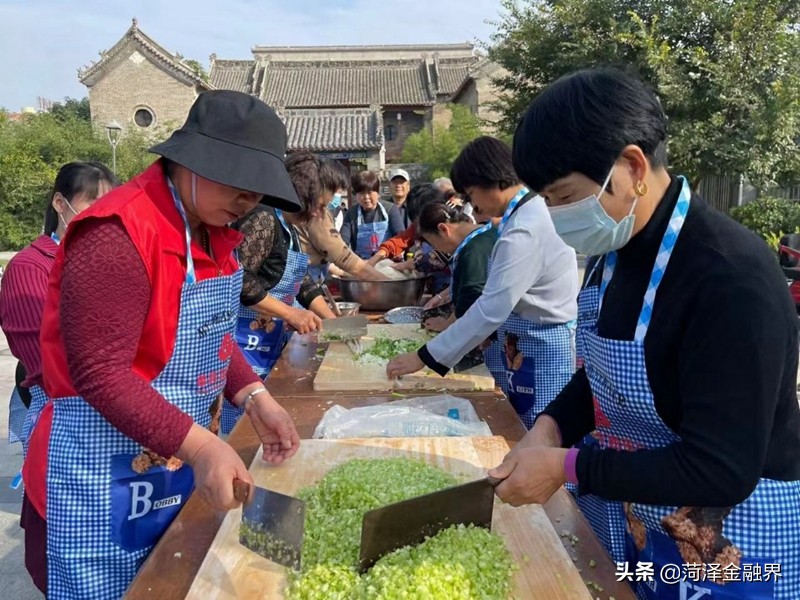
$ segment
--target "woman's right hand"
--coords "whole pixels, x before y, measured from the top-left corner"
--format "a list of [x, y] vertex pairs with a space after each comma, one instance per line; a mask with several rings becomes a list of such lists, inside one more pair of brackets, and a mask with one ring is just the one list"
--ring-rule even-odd
[[182, 456], [183, 452], [178, 452], [178, 457], [182, 458], [193, 468], [196, 492], [214, 509], [222, 511], [237, 508], [242, 503], [234, 497], [234, 480], [239, 479], [253, 486], [254, 481], [243, 461], [230, 445], [199, 425], [194, 424], [184, 443], [188, 456]]
[[292, 307], [286, 318], [287, 323], [300, 334], [305, 334], [319, 330], [322, 326], [322, 322], [321, 318], [312, 312], [301, 308]]

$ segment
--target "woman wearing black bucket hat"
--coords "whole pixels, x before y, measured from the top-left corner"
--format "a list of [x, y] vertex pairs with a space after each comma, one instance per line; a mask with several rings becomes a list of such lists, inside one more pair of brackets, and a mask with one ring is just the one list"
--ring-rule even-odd
[[225, 510], [240, 506], [233, 492], [234, 479], [252, 482], [248, 470], [234, 450], [217, 436], [222, 401], [245, 407], [264, 445], [264, 459], [277, 464], [294, 455], [300, 442], [290, 417], [270, 396], [239, 350], [233, 337], [242, 276], [234, 251], [242, 236], [227, 226], [262, 202], [291, 213], [301, 208], [283, 163], [287, 138], [284, 124], [267, 105], [243, 93], [213, 90], [199, 96], [182, 128], [151, 150], [163, 157], [126, 185], [113, 191], [72, 221], [53, 269], [42, 329], [44, 384], [50, 400], [36, 426], [24, 470], [26, 490], [26, 546], [42, 549], [38, 566], [27, 564], [37, 584], [51, 598], [121, 597], [150, 550], [195, 489], [214, 509]]

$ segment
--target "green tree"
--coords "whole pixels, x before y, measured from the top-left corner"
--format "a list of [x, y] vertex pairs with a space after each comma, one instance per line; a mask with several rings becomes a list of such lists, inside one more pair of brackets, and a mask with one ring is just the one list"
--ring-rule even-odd
[[504, 14], [497, 23], [488, 55], [508, 71], [495, 81], [504, 93], [498, 102], [505, 130], [511, 132], [528, 103], [549, 83], [562, 75], [582, 68], [606, 65], [625, 66], [655, 87], [670, 121], [669, 156], [676, 171], [686, 174], [695, 185], [710, 174], [742, 174], [759, 187], [800, 178], [800, 155], [796, 141], [800, 135], [800, 39], [797, 34], [800, 5], [796, 0], [538, 0], [503, 0]]
[[64, 119], [71, 116], [81, 120], [89, 122], [91, 119], [89, 99], [85, 96], [82, 100], [66, 97], [63, 103], [54, 103], [50, 112], [60, 118]]
[[425, 129], [409, 136], [404, 144], [403, 155], [403, 162], [420, 163], [425, 165], [431, 178], [435, 178], [449, 175], [450, 167], [462, 148], [469, 142], [482, 134], [478, 118], [472, 113], [468, 107], [461, 105], [448, 105], [451, 114], [448, 126], [436, 123], [431, 130]]
[[[41, 229], [44, 212], [54, 180], [59, 168], [67, 162], [78, 160], [92, 160], [111, 165], [111, 150], [104, 132], [94, 130], [89, 120], [83, 118], [79, 109], [80, 100], [59, 112], [25, 115], [21, 121], [12, 121], [0, 114], [0, 250], [14, 250], [22, 247], [34, 239]], [[117, 149], [118, 176], [124, 181], [142, 170], [156, 158], [147, 152], [147, 148], [155, 141], [153, 137], [129, 130], [123, 136]], [[168, 131], [164, 130], [158, 137], [164, 137]]]
[[197, 74], [201, 79], [207, 83], [209, 82], [209, 77], [208, 73], [203, 65], [198, 61], [194, 59], [182, 59], [182, 62]]

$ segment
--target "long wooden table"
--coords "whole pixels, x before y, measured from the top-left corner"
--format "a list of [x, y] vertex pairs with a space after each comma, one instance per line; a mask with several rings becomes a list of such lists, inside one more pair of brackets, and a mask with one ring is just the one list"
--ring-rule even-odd
[[[185, 598], [225, 515], [210, 508], [198, 495], [193, 495], [154, 549], [128, 590], [126, 597], [132, 599], [181, 600]], [[318, 345], [314, 335], [302, 336], [294, 335], [267, 381], [267, 386], [273, 395], [287, 410], [294, 420], [301, 438], [310, 438], [325, 410], [335, 403], [347, 408], [378, 404], [397, 399], [388, 392], [344, 393], [314, 392], [312, 380], [321, 361], [317, 354]], [[590, 588], [593, 597], [602, 599], [635, 600], [635, 596], [627, 584], [615, 581], [615, 566], [568, 493], [562, 489], [543, 507], [585, 580], [598, 585], [603, 591]], [[500, 392], [459, 393], [470, 401], [481, 419], [485, 420], [494, 434], [504, 436], [511, 446], [524, 436], [525, 430], [510, 404]], [[248, 466], [258, 450], [259, 441], [248, 418], [242, 418], [227, 440]]]

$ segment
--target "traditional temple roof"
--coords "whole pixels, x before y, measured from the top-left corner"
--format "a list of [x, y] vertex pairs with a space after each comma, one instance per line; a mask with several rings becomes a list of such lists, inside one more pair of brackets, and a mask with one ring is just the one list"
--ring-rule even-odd
[[101, 59], [87, 67], [78, 71], [79, 80], [88, 87], [92, 87], [103, 75], [107, 66], [124, 50], [131, 44], [144, 55], [160, 67], [185, 83], [198, 86], [204, 89], [213, 89], [213, 86], [206, 82], [189, 66], [185, 63], [179, 55], [173, 54], [161, 46], [139, 29], [137, 20], [134, 18], [130, 27], [123, 37], [109, 50], [101, 52]]
[[252, 87], [252, 80], [255, 68], [255, 61], [249, 60], [217, 60], [215, 55], [211, 55], [211, 61], [212, 67], [210, 78], [212, 85], [217, 89], [225, 89], [245, 92], [249, 93]]
[[212, 54], [210, 77], [213, 86], [222, 89], [233, 89], [256, 95], [270, 105], [295, 108], [354, 107], [373, 105], [392, 106], [428, 106], [453, 95], [469, 76], [470, 67], [481, 59], [472, 54], [472, 46], [468, 44], [440, 45], [451, 49], [450, 54], [461, 52], [461, 56], [440, 57], [438, 53], [429, 54], [418, 49], [436, 49], [438, 46], [393, 46], [282, 48], [259, 47], [253, 50], [256, 59], [252, 61], [217, 60]]
[[319, 46], [256, 46], [251, 49], [255, 59], [267, 55], [271, 56], [277, 60], [290, 60], [293, 56], [297, 60], [305, 61], [310, 55], [323, 55], [329, 60], [347, 60], [351, 55], [360, 60], [368, 53], [373, 60], [404, 59], [412, 58], [417, 59], [424, 54], [437, 54], [443, 58], [464, 58], [474, 54], [474, 45], [470, 43], [441, 43], [437, 44], [405, 44], [383, 45], [341, 45]]
[[286, 124], [288, 135], [288, 148], [292, 151], [333, 152], [379, 149], [383, 146], [384, 140], [382, 115], [379, 107], [374, 106], [367, 108], [325, 109], [287, 109], [278, 111]]

